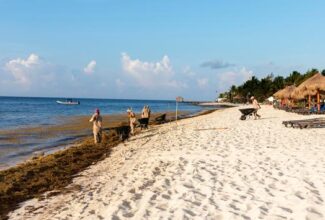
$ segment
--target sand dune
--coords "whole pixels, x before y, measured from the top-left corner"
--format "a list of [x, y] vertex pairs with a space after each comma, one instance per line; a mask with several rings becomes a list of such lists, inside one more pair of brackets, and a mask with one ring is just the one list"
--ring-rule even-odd
[[68, 193], [44, 198], [40, 201], [36, 199], [25, 202], [20, 208], [10, 214], [10, 219], [174, 219], [325, 219], [325, 146], [324, 141], [325, 129], [298, 129], [286, 128], [280, 123], [284, 120], [316, 117], [314, 116], [302, 116], [273, 109], [264, 105], [261, 111], [263, 119], [239, 121], [240, 114], [237, 108], [222, 110], [206, 115], [184, 120], [174, 123], [157, 126], [116, 147], [110, 157], [94, 165], [76, 177]]

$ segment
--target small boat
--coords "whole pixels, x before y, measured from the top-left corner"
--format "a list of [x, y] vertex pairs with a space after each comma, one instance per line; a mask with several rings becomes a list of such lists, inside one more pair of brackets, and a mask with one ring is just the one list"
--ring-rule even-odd
[[59, 104], [68, 105], [78, 105], [81, 103], [78, 101], [73, 101], [72, 99], [68, 99], [65, 101], [61, 101], [57, 100], [56, 102]]

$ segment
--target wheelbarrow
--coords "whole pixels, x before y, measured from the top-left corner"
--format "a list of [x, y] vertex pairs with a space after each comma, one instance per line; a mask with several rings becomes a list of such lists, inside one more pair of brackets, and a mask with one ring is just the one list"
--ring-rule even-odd
[[150, 118], [140, 118], [142, 119], [138, 119], [138, 121], [140, 125], [141, 130], [144, 129], [148, 129], [149, 119]]
[[253, 108], [246, 108], [244, 109], [239, 109], [239, 110], [242, 114], [240, 118], [240, 120], [246, 120], [247, 115], [248, 116], [252, 116], [253, 112], [257, 110]]

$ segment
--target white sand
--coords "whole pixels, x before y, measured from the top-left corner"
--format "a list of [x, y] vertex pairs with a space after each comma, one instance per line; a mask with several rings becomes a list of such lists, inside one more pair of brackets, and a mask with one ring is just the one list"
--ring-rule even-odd
[[23, 204], [21, 208], [10, 214], [11, 219], [170, 219], [325, 219], [325, 128], [315, 129], [300, 129], [286, 128], [280, 123], [284, 120], [317, 117], [315, 116], [302, 116], [273, 109], [264, 105], [261, 112], [263, 119], [240, 121], [238, 108], [224, 110], [195, 118], [180, 121], [176, 127], [175, 123], [156, 127], [135, 137], [131, 141], [119, 145], [109, 158], [94, 165], [75, 178], [73, 185], [80, 185], [81, 189], [62, 195], [51, 197], [41, 201], [31, 200]]

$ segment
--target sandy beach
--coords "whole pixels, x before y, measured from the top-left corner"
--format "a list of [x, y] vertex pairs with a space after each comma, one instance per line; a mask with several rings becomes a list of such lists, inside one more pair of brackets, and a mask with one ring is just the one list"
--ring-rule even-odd
[[90, 167], [76, 176], [67, 193], [53, 196], [44, 195], [41, 199], [29, 200], [9, 215], [10, 219], [174, 219], [325, 219], [325, 146], [324, 141], [325, 129], [300, 129], [286, 128], [280, 123], [284, 120], [319, 117], [321, 116], [303, 116], [274, 109], [269, 106], [262, 106], [261, 113], [263, 119], [257, 120], [250, 119], [240, 122], [238, 107], [216, 111], [212, 113], [167, 124], [155, 126], [148, 130], [113, 148], [109, 157]]
[[[0, 171], [7, 168], [29, 159], [32, 158], [35, 153], [42, 153], [47, 154], [52, 153], [67, 147], [75, 145], [81, 140], [92, 135], [91, 125], [89, 122], [90, 116], [72, 116], [68, 117], [61, 117], [59, 123], [54, 125], [43, 125], [4, 130], [0, 130]], [[126, 114], [115, 114], [113, 115], [103, 115], [103, 121], [104, 129], [109, 129], [124, 125], [128, 125], [128, 120]], [[150, 123], [154, 123], [154, 118], [164, 113], [167, 113], [166, 120], [172, 120], [175, 116], [175, 112], [157, 112], [152, 114]], [[190, 114], [190, 112], [180, 111], [178, 116], [183, 117]], [[139, 114], [136, 117], [141, 118]]]

